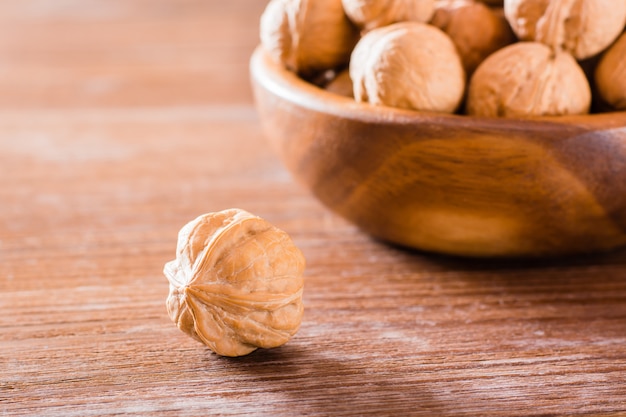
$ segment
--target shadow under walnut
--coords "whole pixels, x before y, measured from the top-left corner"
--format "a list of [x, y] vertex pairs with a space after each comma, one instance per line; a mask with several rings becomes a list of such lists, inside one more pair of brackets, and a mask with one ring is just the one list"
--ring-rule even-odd
[[251, 74], [254, 93], [264, 132], [292, 174], [328, 207], [374, 237], [416, 249], [465, 256], [551, 256], [603, 251], [626, 245], [626, 112], [527, 119], [484, 118], [408, 111], [360, 103], [322, 90], [302, 80], [276, 64], [259, 47], [251, 58]]

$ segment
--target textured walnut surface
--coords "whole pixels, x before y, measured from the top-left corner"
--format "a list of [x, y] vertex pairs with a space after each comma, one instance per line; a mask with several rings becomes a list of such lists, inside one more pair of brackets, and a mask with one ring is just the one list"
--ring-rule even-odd
[[167, 300], [167, 306], [170, 316], [180, 329], [208, 346], [217, 353], [226, 356], [238, 356], [247, 354], [259, 347], [270, 348], [284, 344], [299, 328], [303, 311], [302, 299], [304, 260], [302, 253], [295, 247], [287, 234], [258, 217], [239, 209], [231, 209], [200, 216], [187, 224], [179, 231], [176, 259], [166, 264], [164, 271], [170, 283], [170, 293]]
[[391, 24], [404, 21], [424, 22], [428, 22], [432, 16], [434, 11], [435, 0], [342, 0], [344, 9], [349, 18], [358, 26], [366, 31]]
[[521, 40], [535, 40], [555, 48], [561, 48], [571, 53], [578, 59], [588, 58], [600, 52], [610, 45], [623, 30], [626, 22], [626, 2], [618, 0], [505, 0], [504, 5], [505, 14], [513, 30]]
[[555, 51], [543, 44], [536, 42], [518, 42], [502, 49], [489, 56], [478, 68], [471, 78], [468, 91], [467, 114], [497, 117], [531, 116], [576, 114], [588, 113], [591, 103], [591, 92], [589, 84], [582, 69], [569, 53], [561, 51]]
[[352, 49], [358, 38], [358, 32], [355, 26], [350, 22], [345, 14], [340, 0], [270, 0], [260, 18], [260, 41], [278, 62], [282, 62], [286, 67], [300, 74], [311, 75], [320, 70], [332, 69], [347, 63]]
[[497, 50], [511, 43], [515, 40], [513, 33], [501, 10], [493, 9], [482, 3], [472, 0], [440, 0], [436, 2], [435, 13], [429, 23], [443, 30], [451, 38], [458, 50], [466, 72], [469, 76], [485, 58]]
[[456, 48], [448, 36], [439, 29], [431, 25], [415, 22], [402, 22], [372, 30], [362, 37], [351, 55], [350, 70], [355, 99], [377, 105], [385, 105], [402, 108], [441, 112], [453, 112], [458, 106], [462, 98], [465, 86], [465, 73]]

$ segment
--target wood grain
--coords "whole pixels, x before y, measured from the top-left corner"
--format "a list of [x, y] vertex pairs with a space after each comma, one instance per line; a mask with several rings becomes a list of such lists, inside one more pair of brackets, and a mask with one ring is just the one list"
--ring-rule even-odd
[[[260, 120], [252, 104], [247, 69], [249, 55], [258, 41], [254, 28], [263, 2], [170, 1], [40, 1], [0, 2], [0, 58], [3, 63], [0, 92], [0, 416], [222, 415], [291, 416], [295, 415], [470, 416], [625, 415], [626, 403], [626, 251], [549, 261], [465, 260], [404, 250], [377, 242], [323, 207], [308, 191], [294, 182], [260, 132]], [[161, 268], [174, 257], [177, 229], [199, 214], [231, 207], [245, 208], [289, 232], [306, 257], [303, 327], [289, 343], [275, 350], [261, 350], [239, 359], [222, 359], [178, 330], [166, 315], [165, 303], [168, 287]], [[80, 85], [94, 71], [105, 75], [115, 68], [134, 88], [113, 90], [101, 96], [86, 94]], [[208, 69], [209, 61], [196, 68], [198, 77], [192, 77], [182, 58], [203, 60], [204, 45], [213, 45], [211, 62], [231, 61], [200, 86], [197, 79]], [[136, 51], [167, 41], [169, 46], [155, 50], [152, 60], [172, 63], [167, 77], [159, 77], [160, 65], [138, 65]], [[223, 22], [228, 35], [208, 38], [187, 26], [192, 17], [197, 22]], [[123, 39], [135, 32], [137, 39], [107, 44], [102, 37]], [[98, 20], [101, 30], [77, 32]], [[60, 48], [70, 37], [75, 46]], [[103, 68], [95, 61], [106, 58]]]
[[626, 112], [535, 119], [483, 118], [403, 110], [360, 103], [316, 88], [283, 68], [259, 47], [253, 57], [251, 67], [256, 100], [264, 130], [288, 169], [329, 208], [377, 238], [417, 249], [462, 256], [490, 257], [499, 256], [554, 256], [602, 251], [626, 246]]
[[0, 3], [0, 47], [3, 69], [0, 79], [0, 108], [61, 107], [91, 107], [232, 104], [249, 101], [250, 91], [241, 81], [247, 79], [247, 60], [258, 39], [258, 18], [265, 4], [262, 0], [239, 0], [224, 2], [209, 1], [202, 4], [193, 0], [141, 0], [137, 1], [65, 0], [60, 4], [52, 0], [43, 1], [5, 2]]

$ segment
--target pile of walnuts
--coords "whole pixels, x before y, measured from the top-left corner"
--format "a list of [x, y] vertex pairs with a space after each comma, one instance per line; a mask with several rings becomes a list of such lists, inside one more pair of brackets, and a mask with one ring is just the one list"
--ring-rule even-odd
[[626, 109], [626, 0], [278, 0], [270, 0], [261, 18], [261, 43], [269, 54], [288, 69], [330, 91], [349, 96], [361, 102], [415, 110], [497, 117], [551, 116]]

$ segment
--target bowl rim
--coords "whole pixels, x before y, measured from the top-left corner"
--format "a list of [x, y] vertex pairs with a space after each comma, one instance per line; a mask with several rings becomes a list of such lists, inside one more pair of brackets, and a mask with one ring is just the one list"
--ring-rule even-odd
[[493, 117], [429, 112], [395, 108], [387, 106], [373, 105], [327, 91], [303, 79], [274, 60], [264, 49], [262, 45], [258, 45], [253, 52], [250, 61], [250, 72], [252, 80], [282, 99], [308, 109], [342, 118], [376, 123], [407, 124], [425, 123], [505, 129], [518, 129], [522, 124], [525, 129], [544, 128], [546, 124], [602, 128], [626, 128], [626, 111], [616, 111], [578, 115], [514, 117]]

